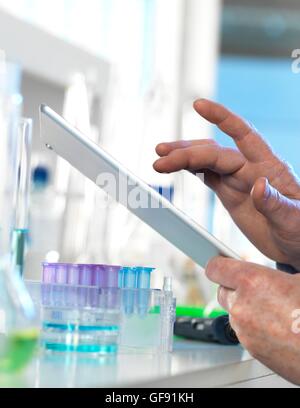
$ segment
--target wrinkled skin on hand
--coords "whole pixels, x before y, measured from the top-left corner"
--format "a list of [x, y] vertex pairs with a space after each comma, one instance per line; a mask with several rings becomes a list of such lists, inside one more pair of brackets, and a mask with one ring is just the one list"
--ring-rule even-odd
[[[275, 155], [271, 148], [251, 125], [221, 105], [205, 100], [200, 100], [195, 103], [195, 110], [204, 118], [217, 126], [235, 141], [236, 149], [225, 148], [210, 140], [188, 141], [161, 144], [156, 148], [160, 158], [153, 166], [160, 173], [170, 173], [182, 170], [205, 174], [205, 183], [214, 190], [235, 222], [252, 243], [267, 256], [277, 262], [289, 264], [300, 272], [300, 182], [288, 164]], [[222, 258], [215, 258], [207, 265], [206, 272], [209, 279], [219, 285], [219, 304], [229, 312], [231, 324], [243, 346], [256, 358], [271, 369], [290, 381], [300, 385], [300, 321], [295, 332], [295, 319], [300, 317], [300, 276], [293, 276], [258, 265]]]
[[291, 382], [300, 385], [300, 275], [293, 276], [258, 265], [222, 258], [215, 258], [207, 265], [206, 274], [210, 280], [220, 285], [219, 294], [219, 302], [223, 308], [229, 312], [231, 324], [241, 343], [250, 353], [254, 357], [272, 370]]
[[277, 262], [291, 264], [295, 269], [300, 271], [300, 182], [288, 164], [275, 155], [271, 148], [251, 125], [224, 107], [220, 105], [207, 100], [198, 100], [194, 106], [197, 112], [204, 118], [217, 126], [236, 142], [237, 149], [224, 148], [211, 140], [188, 141], [160, 144], [157, 148], [157, 152], [160, 158], [153, 166], [157, 171], [163, 173], [170, 173], [185, 170], [195, 173], [205, 173], [205, 183], [215, 191], [237, 225], [256, 247], [268, 257]]

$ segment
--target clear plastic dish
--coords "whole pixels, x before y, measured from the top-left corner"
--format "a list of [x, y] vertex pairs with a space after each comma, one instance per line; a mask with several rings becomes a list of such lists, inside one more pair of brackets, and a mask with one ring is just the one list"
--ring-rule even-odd
[[50, 352], [72, 352], [98, 354], [100, 355], [132, 352], [167, 353], [172, 351], [176, 303], [171, 291], [166, 290], [116, 289], [101, 289], [93, 287], [62, 285], [50, 285], [33, 282], [27, 282], [28, 289], [39, 312], [42, 347]]

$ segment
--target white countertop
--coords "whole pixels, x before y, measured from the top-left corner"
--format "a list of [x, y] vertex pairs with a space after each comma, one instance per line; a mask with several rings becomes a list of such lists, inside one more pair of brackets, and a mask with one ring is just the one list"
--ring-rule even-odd
[[51, 355], [41, 356], [32, 363], [26, 374], [26, 386], [40, 388], [75, 388], [94, 387], [113, 388], [132, 387], [136, 388], [149, 387], [184, 388], [228, 386], [245, 381], [272, 376], [271, 372], [254, 360], [241, 347], [226, 347], [185, 341], [175, 342], [175, 348], [173, 353], [169, 355], [121, 354], [112, 358], [88, 359], [73, 355]]

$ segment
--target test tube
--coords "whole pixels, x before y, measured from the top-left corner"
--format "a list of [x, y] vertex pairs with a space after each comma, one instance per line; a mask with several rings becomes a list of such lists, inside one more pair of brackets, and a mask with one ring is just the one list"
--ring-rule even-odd
[[151, 285], [151, 275], [155, 268], [151, 268], [140, 267], [136, 268], [137, 280], [137, 288], [140, 289], [150, 289]]
[[114, 288], [114, 289], [118, 288], [119, 278], [119, 273], [121, 269], [121, 267], [119, 266], [106, 266], [105, 268], [106, 276], [106, 280], [104, 288]]
[[68, 291], [67, 301], [67, 305], [70, 307], [76, 307], [78, 303], [78, 297], [77, 293], [80, 279], [80, 266], [76, 264], [69, 264], [68, 267], [68, 276], [67, 283], [69, 287], [68, 288], [67, 293]]
[[66, 285], [68, 280], [68, 265], [64, 264], [57, 264], [56, 269], [56, 284], [59, 285]]
[[68, 279], [67, 281], [68, 285], [75, 286], [73, 287], [79, 286], [80, 276], [80, 266], [75, 264], [71, 264], [69, 265], [68, 266]]
[[92, 287], [93, 268], [93, 265], [80, 265], [80, 271], [79, 282], [80, 286]]
[[138, 302], [137, 300], [138, 308], [138, 312], [141, 317], [142, 317], [146, 316], [149, 308], [150, 294], [149, 289], [150, 291], [151, 283], [151, 275], [155, 268], [151, 268], [139, 267], [140, 268], [136, 268], [137, 279], [138, 297]]
[[122, 269], [123, 275], [123, 288], [126, 289], [136, 289], [137, 287], [137, 275], [136, 268], [125, 267]]
[[17, 157], [17, 163], [16, 161], [17, 171], [15, 205], [16, 211], [13, 235], [12, 240], [12, 253], [13, 265], [18, 272], [23, 276], [24, 268], [24, 261], [26, 241], [28, 235], [29, 219], [29, 206], [30, 188], [31, 166], [32, 134], [32, 120], [23, 118], [19, 123], [19, 131]]
[[55, 264], [43, 263], [42, 288], [42, 302], [44, 306], [50, 306], [52, 297], [52, 288], [53, 286], [56, 282], [56, 268]]
[[137, 286], [137, 281], [136, 277], [137, 277], [135, 268], [125, 267], [122, 269], [123, 277], [123, 290], [124, 288], [123, 297], [123, 305], [126, 315], [131, 315], [134, 313], [135, 299], [136, 288]]
[[118, 275], [118, 288], [121, 289], [123, 288], [124, 284], [124, 277], [123, 270], [121, 267]]
[[108, 307], [112, 309], [116, 307], [117, 297], [118, 299], [118, 293], [117, 289], [118, 289], [119, 278], [119, 274], [121, 267], [119, 266], [106, 266], [105, 270], [106, 274], [106, 282], [104, 288], [111, 289], [111, 290], [107, 292], [109, 293], [108, 300]]
[[88, 303], [89, 295], [89, 289], [92, 285], [93, 270], [93, 266], [91, 265], [80, 265], [79, 285], [84, 287], [78, 289], [80, 290], [78, 292], [79, 298], [78, 296], [79, 306], [82, 307], [87, 307]]
[[43, 263], [43, 273], [42, 280], [44, 284], [49, 284], [49, 285], [57, 283], [56, 282], [56, 266], [55, 264], [47, 263]]

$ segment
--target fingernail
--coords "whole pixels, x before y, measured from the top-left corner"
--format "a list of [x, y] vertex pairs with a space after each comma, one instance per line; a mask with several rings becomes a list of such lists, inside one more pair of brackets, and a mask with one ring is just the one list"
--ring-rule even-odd
[[272, 193], [270, 185], [268, 179], [266, 179], [266, 182], [264, 195], [264, 199], [267, 200], [269, 199]]
[[207, 101], [208, 100], [204, 98], [200, 98], [198, 99], [193, 103], [195, 104], [199, 104], [199, 103]]

